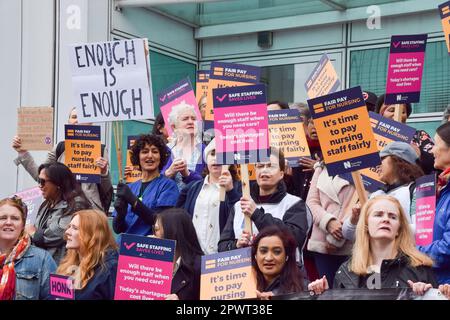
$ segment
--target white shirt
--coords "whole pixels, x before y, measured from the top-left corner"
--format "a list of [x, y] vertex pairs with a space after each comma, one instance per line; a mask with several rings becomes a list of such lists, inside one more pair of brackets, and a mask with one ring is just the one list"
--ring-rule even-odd
[[193, 216], [193, 222], [201, 248], [205, 254], [218, 253], [218, 243], [220, 239], [219, 211], [220, 207], [219, 194], [219, 186], [214, 183], [209, 183], [209, 176], [205, 177], [203, 185], [200, 191], [195, 204]]

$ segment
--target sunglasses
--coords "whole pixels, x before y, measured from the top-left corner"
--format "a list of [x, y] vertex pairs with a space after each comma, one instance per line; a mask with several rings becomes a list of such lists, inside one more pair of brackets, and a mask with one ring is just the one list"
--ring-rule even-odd
[[40, 178], [39, 177], [38, 182], [39, 186], [44, 187], [46, 183], [47, 182], [51, 182], [51, 180], [48, 180]]
[[16, 195], [15, 195], [10, 198], [10, 200], [11, 200], [21, 207], [25, 215], [27, 215], [27, 211], [28, 211], [27, 205], [23, 202], [21, 198]]

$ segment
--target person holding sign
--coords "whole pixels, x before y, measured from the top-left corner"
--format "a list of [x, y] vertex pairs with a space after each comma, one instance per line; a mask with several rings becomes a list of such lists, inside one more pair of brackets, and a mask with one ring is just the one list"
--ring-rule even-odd
[[319, 276], [325, 276], [332, 281], [335, 273], [341, 264], [347, 259], [351, 252], [352, 243], [344, 239], [342, 231], [342, 224], [346, 213], [345, 208], [349, 207], [352, 197], [355, 192], [355, 187], [346, 180], [337, 176], [330, 176], [326, 167], [323, 162], [319, 162], [315, 167], [314, 173], [306, 202], [310, 209], [314, 219], [311, 236], [308, 242], [308, 251], [312, 253]]
[[[340, 266], [334, 279], [334, 289], [351, 289], [366, 288], [371, 289], [394, 288], [404, 288], [411, 287], [416, 294], [422, 295], [429, 288], [437, 286], [431, 267], [433, 262], [429, 257], [416, 249], [407, 218], [398, 200], [390, 196], [378, 196], [367, 201], [361, 211], [361, 215], [357, 227], [356, 239], [351, 258]], [[329, 286], [326, 277], [310, 283], [310, 289], [317, 294], [322, 292]]]
[[176, 248], [174, 258], [174, 276], [172, 280], [171, 290], [171, 294], [166, 297], [166, 300], [199, 300], [200, 296], [201, 257], [203, 253], [191, 218], [184, 209], [172, 208], [164, 211], [159, 214], [153, 227], [156, 238], [176, 240]]
[[45, 201], [40, 205], [34, 225], [27, 225], [25, 229], [32, 238], [33, 244], [48, 251], [52, 256], [56, 263], [59, 263], [65, 253], [65, 247], [64, 232], [69, 223], [74, 212], [85, 209], [90, 209], [91, 205], [87, 199], [69, 168], [61, 163], [57, 162], [52, 164], [44, 163], [38, 168], [39, 174], [39, 186]]
[[261, 230], [255, 238], [252, 244], [252, 265], [256, 273], [257, 287], [257, 298], [265, 300], [273, 296], [299, 292], [303, 290], [303, 285], [302, 283], [303, 277], [296, 263], [296, 254], [297, 244], [295, 239], [289, 230], [284, 227], [276, 225], [271, 225]]
[[[99, 184], [93, 183], [82, 183], [81, 188], [94, 208], [104, 211], [107, 215], [113, 196], [113, 189], [111, 179], [108, 168], [108, 160], [103, 155], [107, 153], [104, 146], [102, 144], [102, 157], [97, 158], [95, 162], [97, 167], [101, 168], [101, 181]], [[34, 180], [39, 181], [39, 176], [38, 167], [30, 153], [22, 148], [21, 140], [19, 136], [14, 136], [12, 147], [18, 152], [18, 157], [13, 161], [17, 165], [22, 164], [26, 171], [32, 176]], [[65, 146], [64, 141], [60, 141], [47, 155], [47, 157], [44, 163], [54, 163], [58, 162], [63, 163], [65, 162]], [[76, 108], [75, 107], [70, 110], [68, 124], [74, 125], [78, 124], [78, 120]]]
[[75, 296], [75, 300], [113, 300], [118, 260], [118, 256], [117, 245], [108, 223], [107, 217], [96, 210], [83, 210], [75, 213], [65, 233], [67, 253], [57, 269], [57, 274], [66, 276], [70, 276], [74, 278]]
[[139, 166], [142, 173], [142, 178], [128, 185], [121, 182], [117, 185], [116, 199], [114, 205], [115, 209], [113, 213], [113, 228], [116, 233], [127, 233], [145, 236], [150, 234], [156, 213], [170, 207], [175, 205], [179, 195], [179, 192], [175, 182], [159, 173], [166, 163], [169, 156], [168, 151], [164, 142], [159, 136], [153, 135], [141, 135], [135, 142], [132, 147], [131, 161], [133, 165]]
[[163, 117], [161, 113], [158, 113], [158, 114], [155, 119], [155, 122], [154, 122], [151, 134], [160, 136], [166, 144], [167, 142], [168, 144], [169, 133], [168, 135], [167, 128], [165, 128], [165, 122]]
[[[206, 170], [208, 174], [204, 179], [191, 182], [182, 190], [176, 206], [187, 210], [192, 219], [202, 249], [205, 254], [210, 254], [217, 253], [217, 245], [221, 234], [227, 221], [230, 210], [242, 195], [241, 185], [237, 178], [236, 168], [233, 166], [226, 170], [222, 170], [222, 165], [216, 165], [215, 148], [215, 139], [213, 139], [204, 151], [204, 157], [207, 165]], [[225, 201], [220, 201], [219, 196], [220, 188], [224, 188], [226, 192]]]
[[205, 166], [202, 160], [203, 151], [205, 147], [202, 142], [196, 122], [198, 121], [194, 106], [187, 104], [183, 100], [180, 104], [173, 106], [172, 111], [170, 112], [168, 121], [174, 132], [173, 141], [167, 145], [171, 150], [172, 154], [163, 170], [165, 176], [175, 180], [180, 191], [186, 184], [196, 180], [202, 180], [201, 174]]
[[[418, 164], [418, 155], [410, 144], [398, 141], [394, 141], [385, 146], [380, 152], [381, 164], [378, 169], [378, 174], [381, 181], [385, 184], [384, 188], [370, 194], [370, 198], [380, 195], [389, 195], [395, 197], [401, 204], [410, 225], [413, 233], [415, 233], [415, 208], [416, 195], [415, 187], [416, 185], [415, 180], [424, 175]], [[343, 232], [345, 238], [353, 241], [356, 225], [358, 219], [349, 217], [344, 221]], [[351, 210], [360, 210], [358, 207]]]
[[[286, 187], [283, 179], [285, 168], [285, 161], [283, 153], [272, 146], [270, 157], [270, 162], [256, 164], [256, 184], [252, 185], [250, 190], [251, 198], [242, 197], [234, 206], [231, 210], [225, 227], [221, 235], [218, 247], [219, 252], [232, 250], [238, 248], [250, 246], [253, 237], [259, 230], [272, 225], [284, 226], [288, 228], [296, 240], [298, 250], [299, 266], [303, 265], [301, 252], [305, 244], [306, 238], [311, 226], [312, 219], [303, 200], [286, 192]], [[252, 223], [253, 234], [244, 229], [245, 223], [245, 215], [251, 219]]]
[[[417, 130], [413, 138], [412, 146], [414, 147], [420, 158], [420, 165], [425, 174], [430, 174], [433, 170], [433, 155], [431, 152], [434, 143], [430, 135], [423, 130]], [[393, 119], [402, 123], [406, 123], [407, 118], [411, 115], [412, 111], [411, 104], [407, 103], [398, 105], [401, 110], [401, 115], [399, 120], [395, 118], [395, 111], [396, 105], [387, 105], [384, 103], [385, 99], [385, 95], [384, 94], [378, 97], [376, 108], [375, 112], [387, 118]]]
[[435, 138], [436, 143], [432, 150], [435, 159], [434, 166], [436, 169], [444, 171], [439, 175], [438, 186], [438, 196], [436, 206], [436, 210], [433, 229], [433, 242], [426, 246], [418, 246], [419, 250], [424, 253], [429, 255], [434, 260], [434, 264], [433, 268], [440, 284], [450, 283], [450, 121], [437, 128]]
[[27, 207], [18, 196], [11, 198], [5, 198], [0, 201], [0, 301], [7, 300], [39, 300], [48, 298], [49, 292], [49, 277], [50, 273], [56, 270], [56, 265], [50, 254], [46, 251], [38, 248], [31, 244], [31, 239], [24, 229], [27, 216]]

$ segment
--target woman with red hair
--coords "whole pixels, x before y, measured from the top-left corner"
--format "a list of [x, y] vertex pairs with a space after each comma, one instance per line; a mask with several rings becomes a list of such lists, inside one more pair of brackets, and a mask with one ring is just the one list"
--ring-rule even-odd
[[94, 210], [83, 210], [75, 213], [65, 234], [67, 254], [57, 269], [58, 274], [74, 277], [75, 297], [76, 300], [112, 300], [114, 296], [115, 281], [116, 277], [118, 258], [117, 246], [108, 224], [107, 217], [101, 212]]

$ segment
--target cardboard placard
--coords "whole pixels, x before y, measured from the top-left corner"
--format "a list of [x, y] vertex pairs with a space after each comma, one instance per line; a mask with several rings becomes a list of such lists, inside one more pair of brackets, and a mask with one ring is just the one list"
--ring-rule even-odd
[[197, 72], [196, 85], [196, 94], [197, 104], [199, 104], [202, 97], [203, 96], [207, 96], [208, 94], [209, 80], [210, 71], [208, 70], [198, 70]]
[[436, 208], [436, 179], [434, 174], [421, 177], [416, 180], [416, 233], [415, 235], [416, 245], [426, 246], [433, 242], [433, 235], [434, 223]]
[[[369, 115], [372, 128], [377, 144], [378, 150], [380, 151], [388, 144], [394, 141], [400, 141], [410, 144], [417, 129], [404, 124], [382, 116], [373, 112], [369, 112]], [[375, 167], [371, 167], [360, 170], [365, 188], [370, 192], [374, 192], [383, 187], [384, 183], [380, 179]], [[350, 181], [351, 181], [350, 174], [342, 174], [341, 177]]]
[[244, 86], [259, 83], [261, 71], [260, 67], [239, 64], [220, 62], [212, 62], [210, 68], [210, 76], [208, 85], [207, 104], [205, 114], [205, 128], [208, 129], [212, 127], [214, 119], [213, 102], [213, 89], [229, 87]]
[[72, 172], [80, 183], [100, 183], [101, 179], [100, 173], [100, 169], [96, 164], [95, 160], [101, 156], [101, 140], [100, 136], [101, 130], [100, 126], [65, 125], [65, 164]]
[[171, 284], [173, 276], [173, 262], [175, 250], [175, 241], [150, 237], [139, 236], [128, 234], [121, 234], [120, 253], [118, 263], [114, 300], [164, 300], [167, 295], [171, 293]]
[[161, 112], [165, 122], [165, 127], [170, 137], [173, 135], [173, 130], [169, 122], [169, 117], [174, 107], [180, 104], [191, 105], [196, 115], [197, 125], [197, 129], [202, 127], [198, 125], [202, 123], [202, 118], [198, 106], [194, 92], [189, 78], [185, 78], [177, 83], [161, 91], [158, 95], [158, 101]]
[[317, 65], [316, 65], [305, 83], [305, 87], [308, 97], [311, 99], [335, 92], [339, 89], [341, 84], [338, 76], [330, 60], [325, 53], [321, 58]]
[[251, 247], [239, 249], [205, 256], [202, 256], [201, 269], [201, 285], [200, 300], [224, 300], [247, 299], [256, 297], [256, 279], [251, 262]]
[[50, 274], [49, 279], [49, 291], [50, 296], [56, 299], [61, 300], [74, 300], [75, 298], [74, 280], [72, 277], [59, 275], [55, 274]]
[[218, 164], [238, 164], [264, 162], [269, 162], [269, 155], [268, 118], [266, 103], [266, 90], [265, 85], [258, 85], [222, 88], [220, 89], [213, 89], [214, 101], [214, 127], [216, 135], [216, 158]]
[[18, 110], [18, 115], [17, 134], [21, 139], [22, 150], [41, 150], [50, 151], [53, 147], [53, 107], [20, 107]]
[[134, 166], [131, 161], [131, 148], [136, 140], [137, 140], [139, 136], [128, 136], [127, 139], [127, 153], [126, 166], [134, 167], [131, 173], [131, 174], [126, 176], [125, 179], [126, 179], [126, 183], [131, 183], [141, 179], [142, 175], [142, 173], [138, 166]]
[[276, 147], [282, 151], [290, 167], [299, 167], [299, 159], [302, 157], [309, 157], [311, 156], [304, 129], [302, 119], [298, 110], [294, 109], [286, 109], [284, 110], [276, 110], [268, 111], [269, 121], [269, 130], [270, 134], [269, 136], [270, 146]]
[[[256, 181], [256, 172], [255, 165], [253, 164], [248, 164], [248, 168], [249, 178], [250, 181]], [[240, 168], [240, 164], [236, 165], [237, 174], [239, 178], [240, 180], [242, 176]]]
[[323, 155], [330, 176], [359, 170], [365, 168], [377, 166], [380, 162], [377, 145], [371, 127], [368, 113], [360, 87], [355, 87], [307, 101], [313, 118]]
[[391, 41], [386, 86], [385, 104], [400, 104], [418, 102], [420, 101], [421, 84], [427, 39], [427, 34], [420, 34], [416, 35], [410, 35], [392, 36]]
[[21, 198], [22, 202], [26, 205], [28, 210], [27, 215], [26, 225], [34, 225], [40, 205], [44, 202], [44, 197], [43, 199], [42, 193], [39, 187], [35, 187], [33, 188], [27, 189], [14, 194], [15, 195]]
[[154, 117], [149, 60], [146, 39], [128, 39], [105, 42], [75, 44], [69, 45], [69, 57], [72, 73], [72, 81], [74, 93], [74, 105], [76, 106], [79, 123], [127, 120], [149, 119]]
[[449, 54], [450, 54], [450, 1], [448, 1], [438, 6], [440, 7], [438, 8], [440, 13], [443, 30]]

